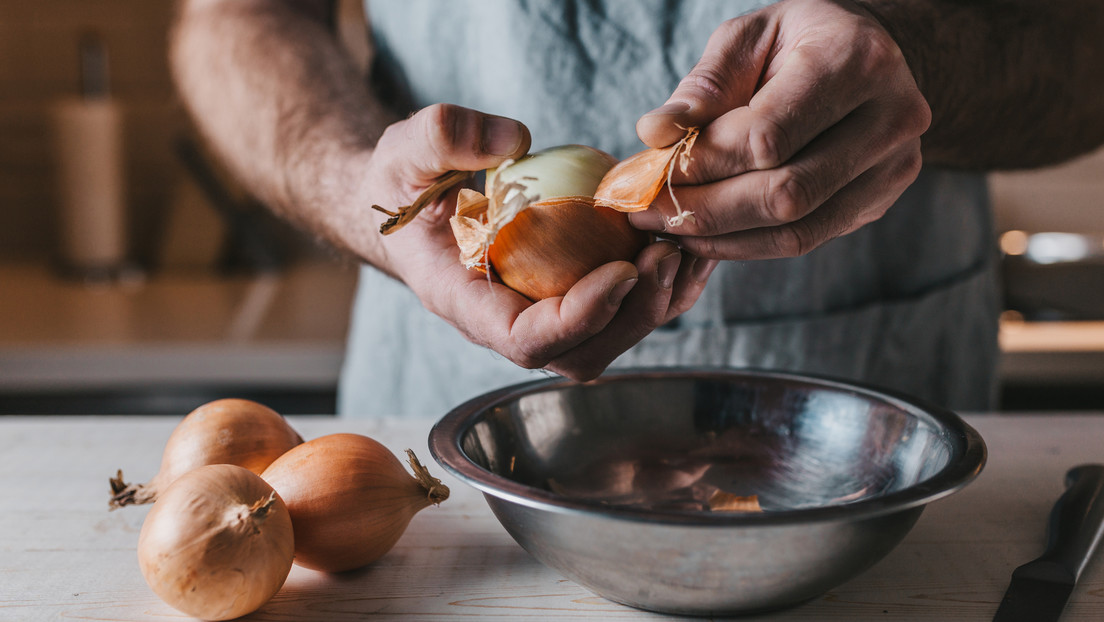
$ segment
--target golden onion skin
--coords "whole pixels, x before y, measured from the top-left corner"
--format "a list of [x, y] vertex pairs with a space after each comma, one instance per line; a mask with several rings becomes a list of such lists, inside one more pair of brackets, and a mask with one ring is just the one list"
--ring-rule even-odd
[[651, 240], [651, 234], [632, 227], [626, 214], [608, 208], [596, 206], [587, 197], [569, 197], [532, 203], [498, 231], [493, 244], [488, 249], [488, 261], [504, 284], [534, 301], [563, 295], [584, 276], [605, 263], [621, 260], [631, 262]]
[[281, 588], [292, 566], [295, 545], [293, 526], [288, 508], [271, 486], [250, 470], [234, 465], [220, 464], [202, 466], [179, 477], [161, 494], [143, 522], [137, 548], [140, 571], [152, 590], [169, 605], [191, 616], [207, 620], [229, 620], [248, 614], [266, 604]]

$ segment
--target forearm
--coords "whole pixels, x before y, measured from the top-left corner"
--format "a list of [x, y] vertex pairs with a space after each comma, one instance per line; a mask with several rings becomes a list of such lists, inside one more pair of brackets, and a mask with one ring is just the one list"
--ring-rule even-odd
[[215, 152], [252, 193], [284, 217], [362, 259], [381, 266], [387, 263], [370, 206], [362, 204], [362, 183], [359, 174], [384, 128], [395, 119], [372, 95], [324, 23], [317, 16], [286, 3], [242, 0], [194, 0], [182, 3], [172, 37], [170, 55], [174, 77], [190, 114]]
[[932, 110], [932, 125], [922, 139], [925, 162], [972, 169], [1024, 168], [1055, 163], [1086, 152], [1104, 142], [1104, 46], [1099, 38], [1104, 31], [1104, 3], [1088, 0], [1046, 3], [1030, 0], [993, 2], [889, 0], [856, 0], [876, 16], [899, 44]]

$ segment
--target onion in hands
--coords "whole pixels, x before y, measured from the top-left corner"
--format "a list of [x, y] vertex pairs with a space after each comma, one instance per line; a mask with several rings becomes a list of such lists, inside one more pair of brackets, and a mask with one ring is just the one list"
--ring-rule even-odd
[[230, 464], [240, 466], [258, 474], [277, 458], [291, 448], [303, 442], [300, 436], [281, 415], [261, 404], [244, 399], [222, 399], [205, 404], [194, 410], [179, 423], [170, 437], [163, 453], [159, 472], [147, 484], [129, 484], [123, 481], [121, 470], [111, 481], [112, 495], [109, 506], [116, 508], [132, 504], [143, 504], [155, 501], [159, 493], [180, 476], [198, 467], [213, 464]]
[[287, 504], [294, 527], [295, 539], [295, 564], [332, 573], [359, 568], [377, 559], [390, 550], [405, 530], [412, 517], [422, 509], [447, 499], [450, 490], [429, 474], [408, 449], [408, 456], [416, 477], [409, 474], [395, 455], [377, 441], [358, 434], [334, 434], [314, 439], [292, 449], [271, 464], [262, 475]]
[[[666, 185], [669, 190], [673, 163], [677, 162], [685, 173], [697, 129], [689, 129], [682, 140], [666, 148], [645, 150], [619, 163], [611, 155], [582, 145], [567, 145], [544, 150], [504, 164], [488, 172], [485, 195], [467, 188], [460, 191], [451, 225], [460, 250], [460, 260], [467, 268], [495, 272], [504, 284], [532, 300], [562, 295], [587, 273], [610, 261], [631, 261], [651, 239], [651, 235], [633, 228], [624, 213], [646, 209]], [[470, 175], [451, 171], [425, 191], [414, 203], [395, 212], [372, 206], [392, 216], [380, 229], [383, 234], [392, 233], [411, 221], [421, 208]], [[692, 216], [692, 212], [683, 211], [675, 199], [678, 212], [670, 221], [673, 226]]]
[[211, 465], [198, 468], [179, 477], [163, 491], [145, 519], [139, 538], [138, 551], [140, 569], [151, 589], [165, 602], [189, 615], [209, 620], [227, 620], [252, 612], [267, 602], [281, 588], [289, 573], [294, 553], [293, 527], [287, 507], [269, 484], [247, 469], [232, 465]]
[[451, 224], [466, 267], [486, 271], [490, 265], [505, 285], [533, 300], [563, 295], [580, 279], [595, 268], [612, 261], [632, 259], [650, 240], [649, 234], [633, 228], [624, 214], [596, 206], [592, 196], [605, 173], [617, 163], [612, 156], [585, 146], [567, 145], [532, 154], [487, 173], [487, 196], [467, 189], [461, 191]]

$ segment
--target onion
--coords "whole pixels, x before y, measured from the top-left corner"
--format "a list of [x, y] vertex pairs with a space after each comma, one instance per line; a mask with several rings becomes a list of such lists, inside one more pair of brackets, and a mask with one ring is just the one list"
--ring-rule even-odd
[[416, 476], [411, 476], [396, 457], [385, 446], [366, 436], [342, 433], [319, 437], [294, 448], [273, 462], [262, 475], [288, 505], [295, 531], [295, 563], [304, 567], [331, 572], [351, 570], [371, 563], [389, 551], [405, 530], [413, 516], [424, 508], [448, 499], [449, 489], [432, 477], [408, 449], [408, 458]]
[[[532, 300], [562, 295], [587, 273], [606, 263], [619, 260], [631, 261], [651, 239], [651, 235], [633, 228], [623, 213], [647, 209], [665, 185], [670, 189], [671, 165], [676, 159], [684, 172], [689, 164], [689, 151], [698, 133], [692, 128], [681, 141], [666, 148], [645, 150], [619, 163], [609, 154], [581, 145], [566, 145], [545, 150], [503, 164], [487, 173], [486, 195], [466, 188], [459, 192], [455, 214], [450, 221], [460, 250], [460, 260], [468, 269], [493, 270], [504, 284]], [[392, 216], [379, 230], [387, 235], [411, 221], [424, 206], [437, 199], [449, 188], [470, 176], [466, 173], [450, 171], [428, 189], [410, 206], [394, 211], [372, 206]], [[675, 200], [677, 215], [668, 221], [674, 226], [693, 216], [691, 212], [683, 211]]]
[[294, 553], [293, 527], [287, 507], [270, 485], [247, 469], [232, 465], [211, 465], [198, 468], [182, 475], [162, 492], [143, 523], [137, 547], [140, 569], [150, 588], [165, 602], [186, 614], [208, 620], [225, 620], [239, 617], [258, 609], [276, 594], [289, 574]]
[[194, 410], [179, 423], [170, 437], [163, 452], [159, 471], [147, 484], [129, 484], [124, 482], [121, 469], [110, 481], [112, 490], [110, 505], [113, 509], [133, 504], [143, 504], [155, 501], [159, 493], [180, 476], [198, 467], [213, 464], [230, 464], [242, 467], [259, 474], [273, 461], [289, 449], [303, 442], [300, 436], [281, 415], [260, 403], [241, 399], [221, 399], [203, 405]]
[[539, 152], [488, 172], [486, 196], [470, 190], [462, 190], [451, 223], [466, 267], [484, 270], [491, 266], [503, 283], [532, 300], [564, 295], [571, 286], [592, 270], [610, 261], [631, 260], [650, 240], [650, 235], [633, 228], [624, 214], [596, 205], [592, 196], [605, 173], [617, 163], [611, 155], [580, 145], [567, 145]]

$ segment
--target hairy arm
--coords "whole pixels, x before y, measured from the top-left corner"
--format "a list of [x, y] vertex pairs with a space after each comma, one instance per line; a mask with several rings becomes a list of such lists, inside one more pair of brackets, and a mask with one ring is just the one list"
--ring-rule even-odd
[[326, 2], [269, 2], [257, 0], [193, 0], [181, 2], [170, 46], [170, 60], [175, 79], [190, 114], [214, 151], [248, 189], [278, 213], [335, 245], [387, 270], [388, 259], [374, 231], [378, 221], [356, 199], [362, 191], [358, 177], [386, 126], [397, 119], [371, 95], [328, 27]]
[[190, 112], [211, 146], [255, 195], [277, 212], [405, 283], [425, 307], [451, 324], [469, 340], [495, 350], [521, 367], [545, 368], [578, 380], [593, 379], [616, 357], [660, 325], [688, 309], [698, 297], [715, 263], [685, 254], [668, 241], [647, 246], [633, 262], [609, 262], [586, 275], [564, 295], [535, 302], [462, 266], [448, 220], [453, 210], [455, 192], [431, 203], [401, 231], [385, 238], [377, 232], [383, 216], [370, 208], [373, 204], [391, 208], [406, 205], [448, 171], [480, 171], [525, 154], [531, 142], [527, 128], [516, 121], [453, 105], [433, 104], [401, 120], [377, 101], [327, 28], [325, 0], [186, 0], [181, 7], [169, 52], [175, 80]]
[[932, 124], [921, 140], [925, 162], [972, 169], [1024, 168], [1052, 164], [1086, 152], [1104, 143], [1104, 3], [1094, 0], [1064, 0], [1052, 3], [1029, 0], [972, 1], [960, 0], [856, 0], [882, 23], [899, 45], [932, 111]]

